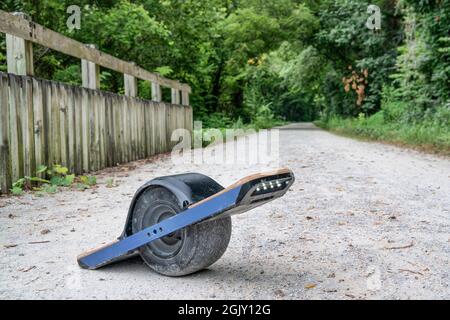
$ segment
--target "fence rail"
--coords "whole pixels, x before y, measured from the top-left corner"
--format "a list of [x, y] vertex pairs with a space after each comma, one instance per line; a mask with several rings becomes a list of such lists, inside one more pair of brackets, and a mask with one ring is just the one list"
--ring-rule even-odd
[[[2, 32], [28, 42], [36, 43], [71, 56], [88, 61], [106, 68], [140, 79], [150, 81], [155, 84], [160, 85], [187, 93], [191, 92], [190, 86], [177, 81], [165, 78], [156, 73], [152, 73], [135, 65], [135, 64], [121, 60], [98, 50], [94, 46], [81, 43], [26, 19], [26, 15], [22, 14], [13, 14], [0, 10], [0, 32]], [[23, 54], [22, 60], [33, 59], [27, 54]], [[17, 55], [11, 58], [17, 61]], [[10, 55], [15, 55], [12, 49]], [[12, 45], [14, 39], [10, 41]]]
[[192, 131], [192, 107], [144, 100], [91, 89], [82, 88], [31, 77], [0, 73], [0, 182], [1, 192], [7, 192], [11, 187], [11, 183], [24, 176], [34, 176], [38, 165], [62, 164], [77, 174], [93, 171], [169, 151], [175, 142], [171, 142], [171, 134], [175, 129], [182, 128]]

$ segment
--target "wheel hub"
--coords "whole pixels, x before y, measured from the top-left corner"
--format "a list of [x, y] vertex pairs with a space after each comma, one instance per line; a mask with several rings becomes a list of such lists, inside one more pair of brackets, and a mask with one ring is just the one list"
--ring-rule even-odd
[[[155, 255], [161, 258], [167, 259], [176, 255], [180, 250], [183, 244], [184, 240], [184, 234], [183, 230], [179, 230], [160, 239], [154, 241], [147, 245], [148, 249]], [[160, 222], [170, 218], [177, 214], [176, 210], [169, 202], [163, 201], [158, 201], [147, 210], [142, 221], [142, 228], [145, 228], [149, 226], [154, 225]]]

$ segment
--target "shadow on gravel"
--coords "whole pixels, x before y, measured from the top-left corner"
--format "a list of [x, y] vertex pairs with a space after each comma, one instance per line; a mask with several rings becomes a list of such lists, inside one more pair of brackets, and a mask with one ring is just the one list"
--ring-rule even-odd
[[[242, 264], [238, 263], [233, 263], [229, 265], [220, 265], [213, 266], [190, 275], [179, 277], [174, 277], [169, 279], [177, 279], [181, 281], [197, 280], [206, 281], [223, 281], [228, 283], [233, 282], [239, 282], [249, 284], [259, 284], [264, 283], [265, 286], [274, 287], [276, 288], [282, 284], [297, 284], [305, 278], [308, 278], [308, 274], [299, 270], [296, 272], [291, 271], [289, 272], [284, 271], [290, 266], [281, 263], [277, 266], [271, 265], [270, 269], [266, 268], [263, 270], [262, 266], [255, 268], [255, 266], [249, 263]], [[126, 274], [135, 276], [166, 277], [151, 270], [138, 255], [124, 261], [120, 261], [92, 272], [116, 274]]]
[[225, 278], [228, 280], [243, 280], [256, 283], [260, 283], [262, 281], [266, 283], [280, 284], [280, 279], [288, 283], [291, 281], [299, 282], [298, 281], [306, 276], [306, 273], [302, 272], [295, 273], [293, 272], [285, 272], [278, 270], [274, 270], [266, 271], [262, 273], [250, 268], [249, 269], [233, 268], [233, 266], [229, 266], [225, 269], [221, 268], [217, 269], [212, 268], [203, 270], [195, 274], [196, 278], [207, 280], [221, 279]]

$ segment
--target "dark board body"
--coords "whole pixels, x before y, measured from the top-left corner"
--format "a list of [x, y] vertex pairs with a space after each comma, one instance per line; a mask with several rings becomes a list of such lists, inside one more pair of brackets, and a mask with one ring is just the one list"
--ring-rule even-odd
[[[287, 169], [280, 169], [269, 173], [252, 175], [245, 178], [225, 189], [208, 177], [195, 174], [158, 178], [151, 181], [138, 190], [132, 202], [124, 232], [118, 240], [104, 246], [85, 253], [78, 257], [78, 262], [82, 268], [96, 269], [134, 254], [136, 249], [155, 240], [168, 235], [187, 226], [211, 219], [216, 219], [226, 216], [242, 213], [280, 197], [284, 195], [295, 180], [293, 173]], [[164, 186], [175, 194], [185, 210], [170, 218], [134, 234], [129, 233], [129, 222], [132, 218], [133, 206], [142, 191], [153, 186]]]

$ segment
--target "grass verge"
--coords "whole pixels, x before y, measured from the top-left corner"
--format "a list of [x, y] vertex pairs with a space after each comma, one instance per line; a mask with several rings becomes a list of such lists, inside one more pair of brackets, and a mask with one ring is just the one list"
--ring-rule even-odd
[[450, 126], [438, 126], [432, 123], [425, 122], [416, 124], [395, 123], [391, 123], [384, 120], [382, 114], [375, 114], [374, 116], [368, 117], [349, 118], [331, 117], [326, 120], [319, 120], [314, 123], [322, 128], [345, 136], [367, 140], [378, 141], [422, 151], [429, 153], [450, 156]]

